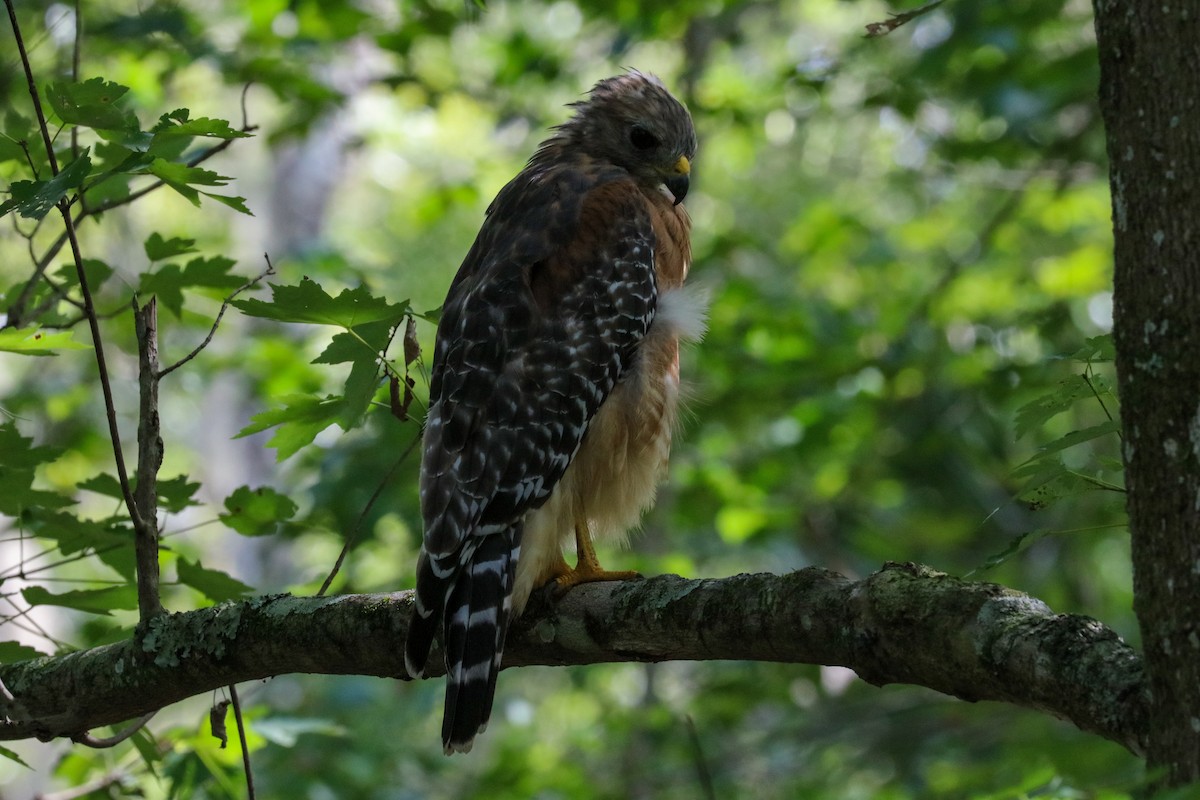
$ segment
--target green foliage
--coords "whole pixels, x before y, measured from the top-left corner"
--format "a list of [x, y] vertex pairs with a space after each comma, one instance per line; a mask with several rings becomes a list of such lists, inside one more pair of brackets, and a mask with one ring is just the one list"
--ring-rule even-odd
[[92, 163], [85, 149], [80, 155], [69, 163], [55, 176], [47, 180], [19, 181], [12, 182], [9, 187], [10, 199], [0, 204], [0, 216], [15, 210], [23, 217], [31, 219], [40, 219], [47, 215], [67, 194], [81, 186], [91, 170]]
[[57, 606], [91, 613], [108, 615], [113, 610], [132, 610], [137, 608], [136, 588], [132, 585], [102, 589], [70, 591], [58, 594], [54, 594], [38, 586], [32, 586], [20, 591], [24, 600], [29, 606]]
[[293, 501], [268, 487], [252, 489], [248, 486], [242, 486], [225, 500], [226, 513], [219, 515], [222, 522], [237, 532], [247, 536], [267, 535], [275, 532], [279, 524], [292, 518], [298, 509]]
[[[413, 455], [427, 385], [425, 360], [441, 300], [492, 198], [592, 81], [627, 64], [659, 73], [691, 106], [701, 141], [688, 208], [694, 220], [693, 278], [712, 295], [707, 339], [683, 358], [691, 399], [660, 500], [628, 554], [602, 554], [621, 568], [710, 576], [817, 565], [861, 575], [888, 559], [921, 561], [957, 574], [975, 571], [1135, 637], [1108, 326], [1111, 234], [1091, 24], [1084, 8], [1058, 0], [1001, 4], [947, 3], [880, 39], [861, 36], [892, 9], [878, 3], [516, 2], [512, 4], [292, 2], [84, 3], [82, 62], [74, 74], [70, 26], [37, 4], [16, 4], [61, 171], [53, 175], [24, 81], [0, 75], [0, 216], [0, 549], [0, 661], [121, 640], [133, 630], [133, 534], [115, 469], [76, 266], [55, 205], [72, 213], [109, 363], [127, 460], [134, 448], [137, 404], [131, 303], [159, 299], [162, 363], [171, 364], [205, 340], [226, 300], [250, 280], [240, 262], [267, 249], [277, 282], [235, 299], [207, 347], [161, 382], [165, 477], [157, 484], [168, 609], [274, 591], [313, 591], [353, 529], [358, 536], [335, 585], [339, 591], [391, 591], [410, 585], [420, 522]], [[492, 726], [468, 758], [444, 760], [437, 739], [441, 686], [345, 678], [281, 676], [244, 699], [260, 797], [698, 797], [704, 766], [718, 796], [805, 797], [1127, 797], [1136, 791], [1138, 762], [1113, 746], [1027, 710], [963, 704], [897, 686], [880, 691], [828, 668], [719, 663], [507, 670]], [[238, 737], [222, 750], [199, 705], [184, 704], [110, 752], [72, 748], [49, 770], [37, 743], [0, 754], [38, 766], [24, 795], [121, 774], [107, 792], [178, 798], [245, 797]], [[412, 391], [409, 423], [390, 414], [390, 388]]]
[[309, 443], [323, 430], [336, 423], [348, 431], [358, 425], [379, 388], [380, 371], [398, 379], [399, 373], [386, 359], [386, 353], [401, 323], [413, 315], [408, 302], [392, 303], [373, 295], [364, 287], [343, 290], [335, 299], [312, 280], [305, 277], [298, 286], [272, 285], [272, 301], [252, 299], [235, 301], [234, 305], [246, 315], [281, 322], [329, 325], [343, 329], [313, 362], [323, 364], [351, 363], [351, 369], [340, 398], [295, 395], [285, 398], [285, 407], [256, 415], [252, 423], [237, 435], [244, 436], [279, 426], [269, 444], [278, 450], [280, 461], [287, 458]]

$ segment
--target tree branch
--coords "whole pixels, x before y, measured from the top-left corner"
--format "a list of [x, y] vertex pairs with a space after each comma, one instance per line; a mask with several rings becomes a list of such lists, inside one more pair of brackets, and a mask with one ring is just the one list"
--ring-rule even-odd
[[144, 307], [139, 307], [135, 296], [133, 306], [139, 365], [138, 373], [139, 389], [137, 486], [135, 490], [135, 504], [139, 514], [133, 518], [139, 614], [141, 624], [163, 612], [159, 593], [159, 553], [157, 477], [164, 457], [164, 450], [159, 413], [159, 370], [156, 297], [152, 297]]
[[[860, 582], [815, 567], [784, 575], [757, 574], [694, 581], [667, 574], [647, 580], [583, 585], [554, 605], [536, 603], [512, 629], [505, 655], [505, 666], [590, 664], [603, 662], [732, 659], [848, 666], [871, 684], [912, 683], [967, 700], [999, 700], [1046, 712], [1142, 754], [1147, 735], [1148, 703], [1140, 656], [1107, 627], [1085, 617], [1053, 614], [1041, 601], [994, 584], [966, 582], [916, 565], [891, 564]], [[264, 597], [155, 618], [142, 642], [127, 641], [76, 653], [0, 666], [0, 678], [17, 699], [0, 729], [0, 739], [78, 735], [87, 728], [119, 722], [217, 687], [287, 673], [361, 674], [405, 679], [401, 655], [412, 609], [411, 592], [324, 598]], [[431, 673], [439, 673], [440, 653], [435, 653]]]

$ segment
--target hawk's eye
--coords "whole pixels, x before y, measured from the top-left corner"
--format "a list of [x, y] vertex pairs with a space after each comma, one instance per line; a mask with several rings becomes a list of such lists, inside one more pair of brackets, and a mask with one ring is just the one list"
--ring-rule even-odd
[[636, 149], [643, 150], [653, 149], [659, 145], [659, 140], [654, 134], [639, 125], [636, 125], [631, 128], [629, 136], [630, 142]]

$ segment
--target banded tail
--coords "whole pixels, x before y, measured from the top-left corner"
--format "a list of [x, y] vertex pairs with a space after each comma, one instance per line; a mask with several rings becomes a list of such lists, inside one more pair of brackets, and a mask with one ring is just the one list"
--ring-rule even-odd
[[[445, 560], [432, 558], [423, 550], [418, 563], [416, 606], [405, 648], [405, 667], [412, 677], [422, 677], [439, 621], [443, 629], [446, 672], [446, 688], [442, 734], [444, 753], [469, 752], [475, 736], [486, 729], [492, 707], [511, 610], [511, 598], [516, 564], [520, 553], [521, 523], [502, 531], [469, 537], [460, 551]], [[439, 619], [438, 610], [444, 604], [445, 612]]]

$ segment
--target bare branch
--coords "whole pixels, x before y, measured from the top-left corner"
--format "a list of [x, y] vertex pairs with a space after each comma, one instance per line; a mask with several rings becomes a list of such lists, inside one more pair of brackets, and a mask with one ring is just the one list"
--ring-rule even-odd
[[170, 366], [158, 372], [155, 378], [160, 379], [182, 366], [194, 358], [210, 344], [228, 307], [237, 296], [246, 290], [254, 286], [268, 276], [275, 274], [269, 256], [265, 256], [268, 265], [265, 270], [241, 286], [228, 296], [224, 300], [205, 339], [188, 354]]
[[[589, 584], [572, 589], [557, 605], [532, 608], [513, 626], [505, 655], [505, 666], [588, 664], [604, 662], [732, 659], [847, 666], [871, 684], [911, 683], [970, 701], [993, 700], [1039, 709], [1142, 754], [1148, 731], [1148, 696], [1139, 655], [1106, 626], [1085, 617], [1053, 614], [1041, 601], [994, 584], [968, 582], [913, 565], [891, 564], [860, 582], [815, 567], [784, 575], [741, 575], [723, 579], [689, 580], [669, 575], [638, 581]], [[222, 686], [293, 672], [406, 677], [400, 655], [413, 608], [411, 591], [385, 595], [351, 595], [326, 598], [264, 597], [155, 618], [140, 643], [128, 641], [56, 657], [0, 666], [0, 676], [28, 715], [0, 727], [0, 739], [52, 738], [119, 721]], [[438, 652], [429, 671], [440, 672]]]
[[158, 369], [157, 304], [155, 296], [143, 307], [139, 308], [135, 297], [133, 301], [135, 329], [138, 349], [139, 398], [137, 486], [135, 492], [135, 502], [140, 514], [134, 519], [139, 619], [143, 625], [163, 611], [159, 594], [159, 578], [157, 514], [157, 477], [164, 455], [158, 404], [159, 378]]
[[99, 738], [94, 737], [87, 733], [72, 737], [72, 741], [96, 749], [106, 749], [111, 748], [131, 737], [140, 730], [154, 717], [157, 712], [153, 711], [145, 714], [119, 733], [109, 737]]
[[933, 10], [942, 4], [945, 0], [935, 0], [919, 8], [906, 12], [889, 14], [890, 19], [880, 22], [869, 23], [865, 26], [867, 31], [864, 38], [875, 38], [887, 35], [907, 23]]

